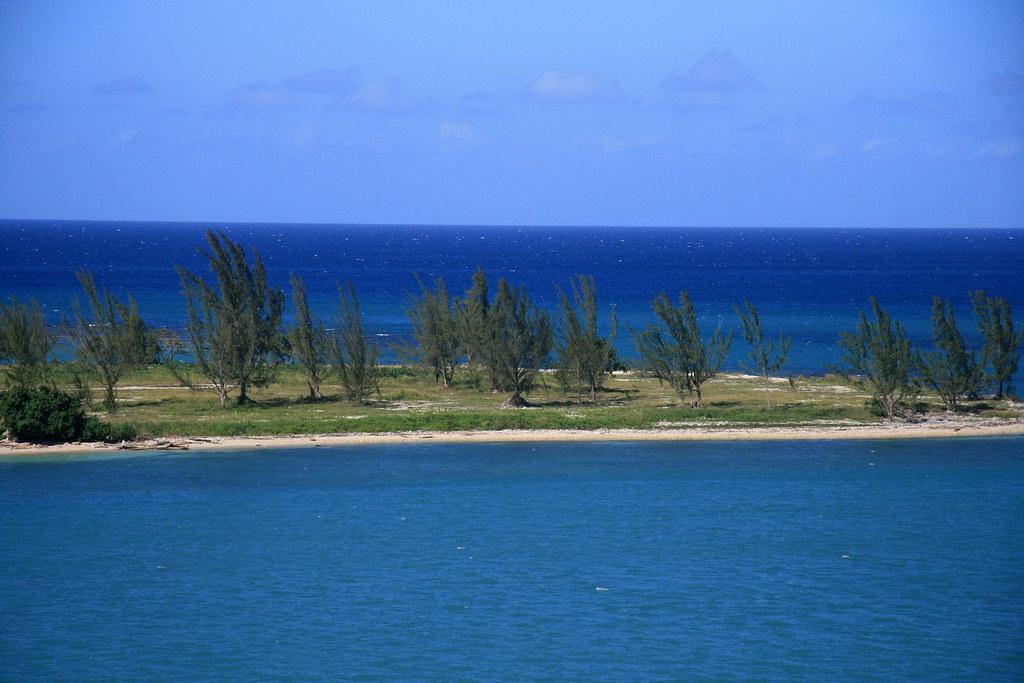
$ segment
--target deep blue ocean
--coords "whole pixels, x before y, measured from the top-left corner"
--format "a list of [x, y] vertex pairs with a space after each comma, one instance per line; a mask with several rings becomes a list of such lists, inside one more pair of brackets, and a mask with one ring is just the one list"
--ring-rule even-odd
[[[732, 308], [746, 296], [759, 307], [766, 330], [794, 337], [788, 372], [819, 372], [838, 362], [837, 333], [855, 325], [858, 312], [874, 294], [891, 314], [905, 324], [917, 344], [928, 344], [931, 296], [938, 295], [953, 300], [963, 330], [977, 342], [967, 294], [978, 288], [1008, 298], [1019, 317], [1024, 311], [1024, 230], [704, 229], [286, 225], [0, 221], [0, 296], [37, 297], [54, 322], [69, 314], [72, 298], [80, 291], [74, 273], [79, 267], [92, 270], [100, 284], [138, 300], [143, 315], [151, 325], [181, 328], [185, 320], [176, 265], [207, 273], [199, 252], [205, 228], [223, 230], [233, 239], [262, 253], [273, 282], [286, 289], [291, 272], [303, 275], [313, 307], [329, 319], [335, 313], [336, 281], [349, 279], [355, 284], [369, 327], [384, 344], [410, 334], [405, 314], [409, 293], [417, 291], [415, 272], [427, 279], [444, 276], [452, 293], [464, 292], [476, 267], [483, 267], [495, 287], [499, 276], [526, 287], [537, 302], [553, 309], [556, 304], [556, 284], [566, 288], [573, 273], [594, 275], [602, 309], [615, 305], [620, 323], [617, 345], [623, 358], [637, 355], [630, 330], [654, 321], [648, 304], [655, 293], [689, 291], [707, 327], [739, 328]], [[738, 370], [747, 350], [737, 342], [727, 365]]]
[[826, 442], [428, 445], [71, 457], [0, 460], [0, 679], [5, 680], [929, 680], [1020, 680], [1024, 675], [1024, 445], [1020, 437], [990, 439]]

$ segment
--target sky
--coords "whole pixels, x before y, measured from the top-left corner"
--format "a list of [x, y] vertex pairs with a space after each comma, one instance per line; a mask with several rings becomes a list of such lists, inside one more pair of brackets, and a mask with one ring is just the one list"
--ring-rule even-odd
[[0, 218], [506, 225], [896, 227], [1024, 227], [1024, 1], [1009, 1], [589, 2], [61, 2], [0, 0]]

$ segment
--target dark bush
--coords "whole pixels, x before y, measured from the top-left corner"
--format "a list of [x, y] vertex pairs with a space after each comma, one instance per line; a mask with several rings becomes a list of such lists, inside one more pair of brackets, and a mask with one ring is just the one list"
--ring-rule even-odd
[[60, 391], [45, 387], [34, 388], [18, 387], [0, 394], [0, 416], [10, 438], [22, 441], [45, 442], [63, 442], [76, 440], [81, 434], [85, 419], [80, 399]]
[[116, 443], [134, 440], [137, 435], [136, 429], [130, 424], [109, 423], [92, 416], [87, 416], [84, 421], [81, 440], [88, 442], [97, 442]]

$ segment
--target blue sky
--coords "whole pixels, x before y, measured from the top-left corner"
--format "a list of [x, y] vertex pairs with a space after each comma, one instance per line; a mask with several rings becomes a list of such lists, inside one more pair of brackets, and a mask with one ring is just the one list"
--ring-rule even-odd
[[559, 3], [409, 2], [197, 3], [0, 2], [0, 218], [578, 225], [1024, 227], [1024, 2], [855, 2]]

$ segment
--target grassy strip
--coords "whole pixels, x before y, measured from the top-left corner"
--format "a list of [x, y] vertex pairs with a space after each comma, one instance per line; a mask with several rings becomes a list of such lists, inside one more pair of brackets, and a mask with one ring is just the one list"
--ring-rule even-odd
[[[432, 373], [418, 368], [386, 368], [379, 398], [366, 405], [351, 405], [337, 398], [341, 388], [331, 385], [323, 387], [329, 399], [310, 404], [304, 397], [307, 391], [302, 374], [295, 368], [283, 368], [273, 384], [254, 393], [255, 403], [221, 409], [212, 391], [182, 389], [166, 369], [158, 366], [133, 373], [121, 382], [118, 414], [104, 419], [134, 424], [141, 436], [247, 436], [334, 433], [364, 433], [410, 431], [463, 431], [517, 429], [597, 430], [612, 429], [786, 427], [854, 423], [879, 424], [882, 420], [870, 411], [864, 394], [838, 377], [800, 378], [792, 387], [787, 381], [765, 384], [757, 378], [727, 375], [708, 382], [705, 394], [708, 406], [701, 409], [686, 408], [670, 389], [653, 379], [631, 374], [613, 376], [595, 403], [577, 401], [575, 396], [562, 393], [550, 377], [527, 398], [537, 407], [523, 410], [500, 409], [504, 395], [482, 390], [482, 379], [461, 370], [451, 390], [434, 383]], [[972, 407], [974, 414], [990, 417], [1018, 417], [1022, 412], [1012, 405], [976, 403]], [[934, 398], [924, 397], [922, 407], [927, 411], [941, 409]]]

